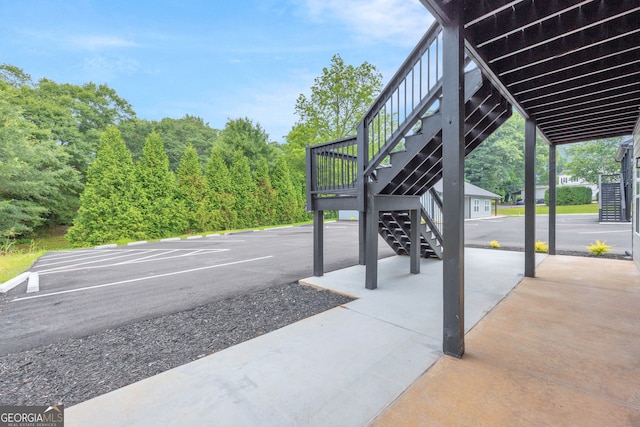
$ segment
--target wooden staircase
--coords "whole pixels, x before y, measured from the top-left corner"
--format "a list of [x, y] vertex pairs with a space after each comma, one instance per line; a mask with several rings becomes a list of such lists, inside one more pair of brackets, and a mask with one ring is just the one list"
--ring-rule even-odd
[[[441, 226], [442, 201], [431, 189], [442, 176], [442, 118], [440, 112], [440, 102], [442, 94], [442, 73], [438, 64], [442, 64], [442, 30], [436, 22], [427, 32], [360, 123], [355, 136], [307, 148], [307, 208], [316, 212], [327, 210], [355, 210], [377, 217], [378, 232], [397, 254], [412, 254], [412, 236], [416, 236], [419, 256], [442, 258], [444, 244]], [[469, 154], [511, 115], [511, 105], [477, 68], [465, 73], [465, 155]], [[364, 226], [361, 226], [361, 264], [366, 247], [363, 243]], [[425, 196], [431, 202], [425, 207]]]

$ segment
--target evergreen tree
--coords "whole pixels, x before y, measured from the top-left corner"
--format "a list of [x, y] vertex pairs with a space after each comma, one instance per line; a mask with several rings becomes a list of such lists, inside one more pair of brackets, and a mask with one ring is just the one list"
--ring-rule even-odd
[[256, 178], [256, 191], [254, 197], [256, 209], [255, 212], [255, 217], [257, 221], [257, 225], [263, 226], [276, 224], [275, 209], [276, 193], [272, 186], [269, 171], [267, 160], [263, 158], [258, 161], [255, 174]]
[[146, 139], [142, 156], [136, 165], [136, 175], [142, 191], [140, 202], [141, 211], [144, 217], [147, 236], [152, 238], [165, 237], [184, 228], [180, 221], [181, 217], [176, 208], [176, 182], [174, 174], [169, 169], [169, 161], [162, 142], [158, 134], [153, 132]]
[[239, 228], [247, 228], [256, 225], [255, 214], [256, 205], [254, 197], [255, 191], [255, 184], [252, 177], [248, 160], [240, 151], [236, 151], [230, 171], [231, 180], [233, 185], [233, 192], [235, 199], [234, 209], [237, 215], [237, 222], [236, 226]]
[[68, 165], [69, 157], [64, 148], [57, 145], [48, 132], [41, 131], [34, 125], [23, 118], [21, 108], [10, 104], [6, 99], [15, 95], [15, 91], [11, 90], [0, 81], [0, 237], [16, 237], [29, 234], [36, 228], [44, 224], [62, 219], [70, 223], [79, 205], [77, 195], [81, 186], [78, 172]]
[[186, 226], [188, 231], [203, 231], [210, 222], [210, 217], [207, 207], [208, 189], [203, 174], [201, 164], [196, 151], [192, 145], [188, 145], [181, 158], [177, 172], [178, 190], [178, 198], [181, 204], [181, 210], [184, 216]]
[[215, 147], [212, 151], [206, 166], [205, 177], [208, 189], [208, 199], [207, 204], [211, 217], [209, 228], [213, 230], [224, 230], [234, 228], [237, 218], [237, 214], [234, 209], [235, 199], [232, 193], [232, 187], [230, 174], [222, 154], [221, 148]]
[[300, 219], [304, 214], [303, 208], [297, 195], [297, 191], [292, 183], [288, 165], [285, 159], [282, 156], [277, 162], [271, 178], [273, 187], [276, 193], [275, 208], [275, 218], [278, 224], [286, 224], [294, 222]]
[[101, 137], [96, 159], [89, 167], [87, 173], [87, 182], [80, 198], [81, 205], [73, 225], [67, 236], [72, 243], [96, 245], [125, 238], [139, 239], [144, 237], [144, 221], [137, 205], [141, 192], [135, 178], [134, 166], [130, 153], [126, 147], [117, 128], [109, 126]]

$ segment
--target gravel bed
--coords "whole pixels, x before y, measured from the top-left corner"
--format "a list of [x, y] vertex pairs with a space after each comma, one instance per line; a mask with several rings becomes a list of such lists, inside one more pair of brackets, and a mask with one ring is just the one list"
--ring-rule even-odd
[[[556, 255], [577, 256], [583, 257], [602, 258], [622, 260], [632, 260], [632, 257], [628, 256], [624, 254], [612, 253], [607, 253], [600, 255], [594, 255], [588, 252], [556, 249]], [[524, 252], [524, 248], [518, 247], [501, 246], [498, 250]], [[472, 244], [465, 244], [465, 247], [485, 249], [494, 249], [490, 245]]]
[[224, 349], [350, 301], [349, 297], [295, 283], [262, 289], [248, 294], [235, 296], [190, 310], [123, 326], [79, 339], [69, 339], [29, 350], [0, 357], [0, 405], [44, 405], [56, 403], [70, 406]]

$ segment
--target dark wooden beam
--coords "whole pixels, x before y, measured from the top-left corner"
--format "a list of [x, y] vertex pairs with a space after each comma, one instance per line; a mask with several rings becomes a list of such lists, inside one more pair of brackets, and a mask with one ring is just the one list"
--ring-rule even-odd
[[465, 350], [464, 341], [464, 180], [464, 151], [465, 147], [464, 132], [465, 111], [464, 92], [464, 28], [462, 20], [463, 14], [462, 2], [457, 4], [450, 16], [451, 20], [443, 29], [443, 44], [444, 48], [442, 100], [443, 146], [442, 166], [443, 182], [443, 234], [446, 248], [443, 255], [443, 354], [459, 358], [463, 356]]

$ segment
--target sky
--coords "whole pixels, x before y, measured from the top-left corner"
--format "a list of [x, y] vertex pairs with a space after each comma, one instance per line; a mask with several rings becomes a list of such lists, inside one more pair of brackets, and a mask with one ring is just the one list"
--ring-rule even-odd
[[339, 54], [347, 64], [357, 66], [366, 61], [376, 66], [385, 80], [389, 80], [434, 20], [419, 0], [78, 0], [0, 0], [0, 62], [20, 67], [36, 81], [45, 77], [60, 83], [82, 84], [88, 82], [105, 83], [130, 103], [139, 118], [150, 120], [182, 117], [187, 114], [200, 117], [213, 128], [223, 129], [228, 119], [248, 118], [261, 125], [273, 141], [282, 142], [296, 121], [295, 102], [300, 94], [308, 95], [314, 80], [330, 62], [334, 54]]

